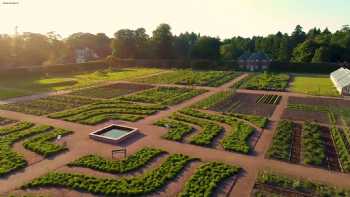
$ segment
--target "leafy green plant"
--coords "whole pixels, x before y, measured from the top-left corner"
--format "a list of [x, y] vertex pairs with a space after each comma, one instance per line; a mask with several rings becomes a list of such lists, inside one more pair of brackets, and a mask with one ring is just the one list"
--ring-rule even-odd
[[163, 119], [165, 120], [160, 120], [155, 123], [155, 125], [163, 127], [167, 127], [170, 128], [168, 132], [164, 135], [163, 134], [163, 138], [170, 140], [179, 141], [181, 141], [186, 134], [190, 133], [193, 129], [192, 127], [182, 122], [177, 121], [168, 119]]
[[36, 126], [26, 129], [25, 129], [11, 133], [7, 135], [3, 136], [0, 137], [0, 176], [6, 175], [16, 170], [23, 168], [27, 165], [27, 163], [23, 156], [11, 150], [11, 146], [16, 142], [25, 138], [32, 136], [36, 134], [43, 133], [53, 128], [49, 126]]
[[264, 72], [266, 73], [259, 74], [252, 77], [243, 83], [240, 87], [241, 88], [251, 89], [260, 90], [270, 90], [283, 91], [287, 88], [289, 79], [290, 79], [289, 75], [285, 74], [278, 74], [268, 73]]
[[339, 129], [334, 126], [330, 129], [331, 132], [335, 146], [336, 149], [339, 156], [339, 160], [341, 164], [341, 166], [344, 172], [350, 172], [350, 154], [344, 141], [340, 133]]
[[278, 174], [268, 171], [263, 171], [259, 172], [258, 177], [256, 183], [259, 184], [265, 184], [274, 187], [287, 190], [292, 190], [303, 193], [303, 194], [307, 194], [310, 196], [348, 196], [350, 195], [350, 191], [327, 185], [313, 182], [310, 181]]
[[47, 157], [55, 155], [63, 151], [68, 150], [68, 148], [62, 145], [60, 145], [50, 142], [52, 140], [56, 139], [58, 135], [64, 136], [74, 133], [71, 131], [69, 131], [61, 129], [54, 129], [48, 133], [44, 133], [25, 141], [23, 145], [26, 149], [30, 150], [45, 157]]
[[239, 122], [231, 133], [231, 134], [224, 138], [221, 142], [225, 150], [228, 150], [242, 153], [247, 154], [251, 151], [251, 148], [248, 142], [250, 136], [254, 133], [254, 129], [248, 125], [245, 124], [241, 122]]
[[35, 125], [33, 123], [25, 122], [20, 122], [16, 124], [11, 126], [5, 127], [1, 127], [0, 130], [0, 136], [3, 135], [5, 135], [19, 131], [27, 129]]
[[114, 179], [108, 179], [100, 178], [78, 174], [74, 174], [54, 172], [48, 174], [39, 178], [35, 179], [21, 188], [21, 189], [43, 187], [63, 187], [102, 195], [125, 196], [138, 196], [148, 194], [156, 191], [165, 186], [168, 182], [176, 177], [188, 163], [194, 159], [184, 155], [179, 154], [175, 154], [168, 157], [168, 159], [159, 167], [138, 177]]
[[108, 160], [102, 157], [95, 155], [90, 155], [84, 156], [79, 159], [68, 164], [68, 166], [79, 167], [83, 167], [110, 173], [123, 173], [131, 171], [139, 168], [146, 165], [149, 162], [156, 157], [165, 152], [165, 151], [159, 149], [149, 148], [143, 148], [134, 154], [130, 156], [123, 160]]
[[289, 121], [285, 120], [283, 120], [279, 122], [277, 127], [275, 136], [273, 138], [272, 144], [269, 149], [267, 153], [268, 157], [270, 158], [288, 161], [290, 160], [291, 149], [291, 145], [293, 129], [293, 123]]
[[179, 195], [179, 197], [191, 197], [198, 196], [209, 197], [213, 195], [213, 192], [220, 182], [227, 178], [237, 174], [240, 170], [240, 168], [236, 166], [231, 166], [223, 163], [215, 162], [211, 162], [201, 166], [189, 180], [186, 184], [183, 190]]
[[304, 163], [306, 164], [321, 165], [323, 164], [326, 156], [325, 155], [325, 148], [321, 135], [320, 126], [309, 122], [305, 122], [303, 126], [302, 138], [303, 152]]
[[217, 104], [223, 101], [232, 96], [233, 96], [234, 92], [235, 91], [223, 91], [225, 92], [220, 92], [216, 94], [210, 96], [206, 99], [202, 100], [191, 107], [201, 109], [208, 109], [215, 106]]

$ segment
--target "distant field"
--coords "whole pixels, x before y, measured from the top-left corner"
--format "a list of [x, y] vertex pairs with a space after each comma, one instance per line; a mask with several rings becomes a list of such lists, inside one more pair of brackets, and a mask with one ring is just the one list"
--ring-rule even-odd
[[293, 92], [303, 93], [312, 95], [327, 96], [339, 96], [339, 94], [328, 76], [295, 76], [290, 89]]
[[113, 70], [109, 69], [105, 70], [100, 70], [92, 72], [88, 72], [75, 74], [69, 74], [54, 76], [45, 76], [36, 74], [24, 76], [23, 75], [19, 76], [3, 77], [0, 78], [0, 100], [40, 93], [45, 92], [78, 88], [85, 87], [97, 84], [106, 81], [128, 80], [138, 78], [164, 71], [164, 70], [153, 68], [126, 68], [128, 69]]

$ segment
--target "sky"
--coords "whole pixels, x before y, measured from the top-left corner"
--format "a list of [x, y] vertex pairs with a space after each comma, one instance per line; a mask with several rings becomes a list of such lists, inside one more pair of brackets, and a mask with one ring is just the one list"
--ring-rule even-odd
[[19, 32], [26, 32], [45, 33], [53, 31], [64, 37], [76, 32], [105, 33], [109, 36], [113, 36], [116, 31], [124, 28], [135, 29], [139, 27], [144, 27], [149, 35], [161, 23], [167, 23], [171, 25], [173, 34], [189, 31], [211, 36], [218, 36], [222, 38], [229, 38], [235, 36], [249, 37], [266, 35], [280, 31], [284, 33], [291, 33], [297, 24], [302, 25], [306, 31], [313, 27], [328, 28], [332, 31], [340, 29], [343, 25], [350, 24], [350, 0], [0, 0], [0, 33], [13, 34], [16, 25]]

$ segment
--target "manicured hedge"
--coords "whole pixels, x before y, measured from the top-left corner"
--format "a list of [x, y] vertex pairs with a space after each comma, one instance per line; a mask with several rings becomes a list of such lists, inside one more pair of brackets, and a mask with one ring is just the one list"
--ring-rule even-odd
[[272, 144], [267, 153], [267, 156], [270, 158], [288, 161], [290, 160], [292, 138], [293, 130], [293, 123], [289, 121], [285, 120], [283, 120], [279, 122], [277, 127], [275, 136], [273, 138]]
[[43, 187], [62, 187], [107, 196], [140, 196], [155, 192], [165, 186], [167, 183], [175, 178], [193, 158], [179, 154], [175, 154], [168, 157], [168, 159], [159, 167], [141, 176], [129, 178], [109, 179], [100, 178], [78, 174], [74, 174], [54, 172], [48, 174], [39, 178], [35, 179], [21, 188], [21, 189]]
[[170, 140], [179, 141], [181, 141], [186, 134], [190, 133], [193, 129], [192, 127], [182, 122], [177, 121], [168, 119], [164, 119], [156, 122], [155, 125], [163, 127], [167, 127], [170, 128], [168, 132], [164, 135], [163, 134], [163, 138]]
[[198, 197], [196, 196], [210, 197], [213, 195], [213, 191], [218, 187], [221, 182], [227, 178], [237, 174], [241, 169], [237, 166], [233, 166], [222, 163], [212, 162], [202, 165], [189, 180], [186, 184], [183, 190], [179, 195], [179, 197]]
[[49, 126], [36, 126], [25, 130], [21, 130], [20, 132], [16, 132], [9, 134], [5, 136], [1, 136], [0, 139], [0, 177], [4, 175], [6, 175], [12, 172], [13, 171], [23, 168], [27, 165], [27, 163], [23, 156], [11, 150], [11, 146], [16, 142], [28, 137], [32, 136], [36, 134], [43, 133], [53, 128]]
[[305, 122], [303, 126], [302, 138], [302, 142], [304, 163], [307, 164], [322, 165], [324, 162], [326, 158], [325, 153], [325, 148], [321, 135], [320, 126], [309, 122]]
[[69, 131], [61, 129], [55, 129], [51, 131], [50, 132], [41, 134], [37, 136], [25, 141], [22, 145], [27, 149], [32, 151], [45, 157], [47, 157], [55, 155], [63, 151], [68, 150], [68, 148], [62, 145], [59, 145], [51, 142], [51, 139], [52, 140], [56, 139], [58, 135], [64, 136], [74, 133], [71, 131]]
[[19, 131], [27, 129], [35, 125], [33, 123], [25, 122], [19, 122], [14, 125], [5, 127], [1, 127], [0, 130], [0, 136], [3, 135], [5, 135]]
[[219, 135], [223, 130], [224, 132], [224, 128], [214, 123], [200, 119], [182, 115], [178, 114], [174, 114], [171, 118], [176, 120], [185, 122], [197, 125], [199, 126], [203, 129], [201, 133], [197, 134], [191, 138], [190, 143], [203, 146], [210, 146], [212, 143], [215, 137]]
[[123, 160], [109, 160], [97, 155], [88, 155], [81, 158], [73, 162], [68, 164], [68, 166], [79, 167], [83, 167], [110, 173], [123, 173], [131, 171], [139, 168], [146, 165], [150, 161], [158, 156], [163, 153], [165, 153], [165, 151], [159, 149], [149, 148], [143, 148], [134, 154]]
[[350, 196], [350, 192], [347, 188], [347, 190], [323, 184], [312, 182], [308, 180], [305, 180], [297, 178], [290, 177], [267, 171], [261, 171], [258, 176], [257, 181], [256, 183], [260, 184], [264, 184], [279, 188], [281, 188], [287, 190], [292, 190], [306, 194], [310, 196], [331, 197]]

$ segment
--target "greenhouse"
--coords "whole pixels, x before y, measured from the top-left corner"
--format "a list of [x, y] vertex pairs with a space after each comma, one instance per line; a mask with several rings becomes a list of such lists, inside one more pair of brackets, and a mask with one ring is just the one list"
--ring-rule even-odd
[[335, 71], [330, 74], [330, 77], [336, 88], [341, 95], [349, 96], [350, 94], [350, 70], [342, 67]]

